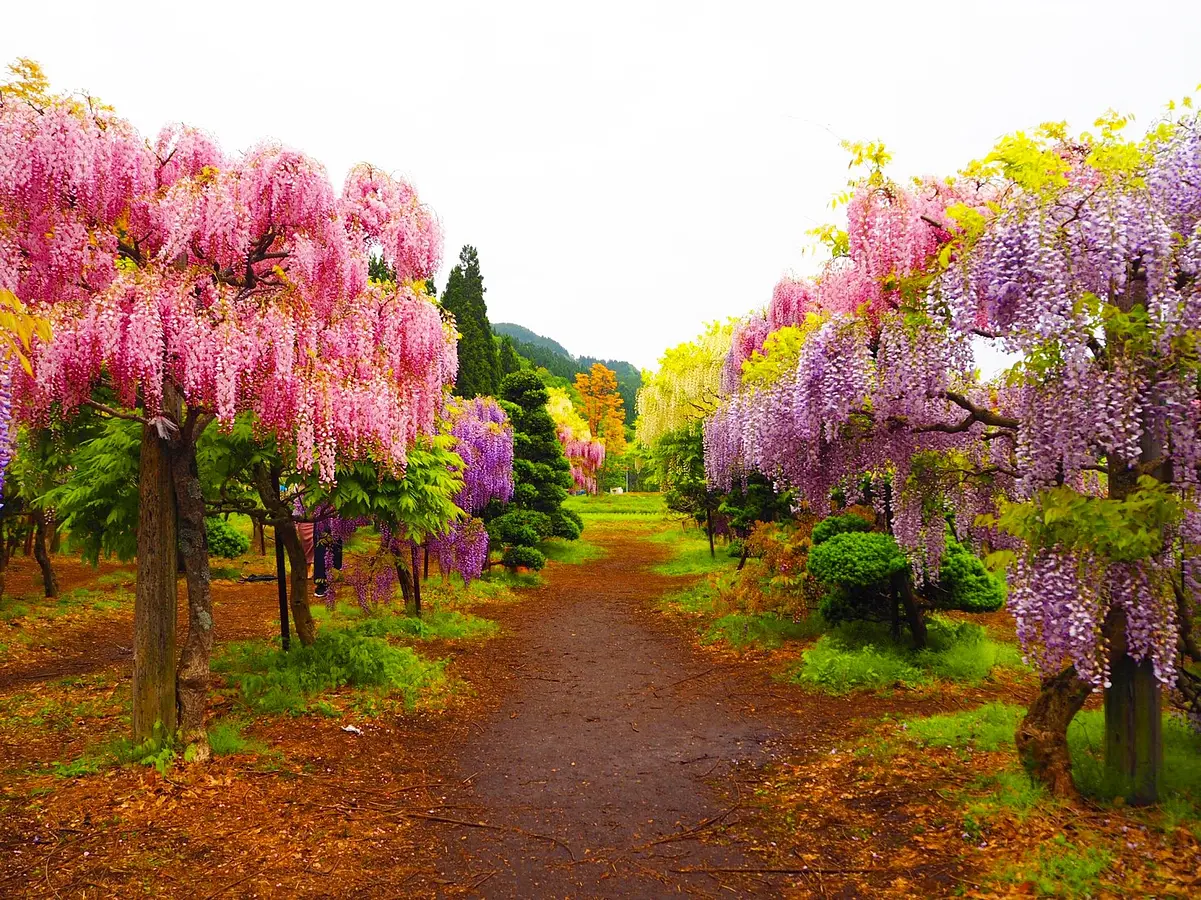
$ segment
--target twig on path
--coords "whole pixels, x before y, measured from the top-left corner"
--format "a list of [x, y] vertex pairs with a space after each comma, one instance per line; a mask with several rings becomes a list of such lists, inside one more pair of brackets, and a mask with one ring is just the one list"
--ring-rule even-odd
[[460, 786], [465, 786], [475, 779], [481, 772], [482, 770], [476, 772], [468, 777], [464, 779], [460, 782]]
[[669, 688], [677, 686], [684, 683], [704, 677], [718, 670], [716, 666], [697, 674], [695, 674], [671, 683], [667, 687]]
[[813, 867], [801, 868], [769, 867], [687, 867], [678, 869], [671, 869], [672, 873], [689, 874], [712, 874], [716, 873], [737, 874], [786, 874], [807, 875], [887, 872], [888, 870], [880, 868], [817, 868]]
[[270, 866], [266, 865], [230, 883], [207, 895], [203, 900], [210, 900], [247, 881], [260, 875], [267, 870]]
[[577, 858], [569, 845], [554, 836], [530, 831], [516, 826], [502, 826], [481, 822], [475, 822], [447, 817], [414, 812], [402, 812], [401, 816], [435, 822], [502, 832], [507, 831], [550, 842], [563, 848], [573, 861]]
[[499, 870], [493, 869], [486, 873], [471, 886], [471, 891], [478, 891], [481, 886], [497, 874]]
[[632, 848], [631, 851], [639, 852], [661, 844], [689, 839], [696, 836], [700, 832], [723, 821], [740, 807], [740, 800], [723, 812], [708, 818], [692, 827]]

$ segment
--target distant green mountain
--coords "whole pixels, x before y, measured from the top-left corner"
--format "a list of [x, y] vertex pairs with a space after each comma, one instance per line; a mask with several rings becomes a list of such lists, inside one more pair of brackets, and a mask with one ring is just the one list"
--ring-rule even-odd
[[563, 346], [554, 340], [535, 333], [520, 325], [512, 323], [494, 323], [491, 328], [495, 334], [507, 335], [517, 341], [542, 347], [570, 359], [575, 359]]
[[557, 342], [515, 323], [493, 323], [492, 328], [495, 334], [510, 337], [517, 352], [535, 365], [545, 368], [555, 376], [572, 381], [577, 372], [588, 372], [594, 363], [600, 362], [616, 373], [619, 391], [625, 406], [627, 423], [632, 423], [635, 415], [635, 400], [637, 392], [641, 385], [641, 371], [628, 361], [599, 359], [585, 356], [575, 357]]

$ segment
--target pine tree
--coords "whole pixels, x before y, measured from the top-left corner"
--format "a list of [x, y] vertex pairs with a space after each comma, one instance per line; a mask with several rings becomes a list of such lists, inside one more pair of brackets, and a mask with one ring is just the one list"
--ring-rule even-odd
[[471, 397], [496, 394], [499, 381], [499, 362], [485, 303], [483, 283], [477, 251], [471, 245], [465, 245], [461, 250], [459, 262], [451, 271], [443, 293], [442, 306], [453, 314], [461, 337], [458, 348], [459, 370], [455, 393], [464, 397]]

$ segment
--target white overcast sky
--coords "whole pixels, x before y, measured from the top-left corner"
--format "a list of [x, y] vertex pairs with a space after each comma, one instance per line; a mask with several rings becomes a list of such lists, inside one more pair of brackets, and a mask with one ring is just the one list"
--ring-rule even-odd
[[338, 188], [349, 166], [362, 159], [408, 177], [444, 222], [448, 244], [439, 287], [464, 242], [478, 247], [492, 321], [515, 321], [558, 340], [572, 352], [653, 365], [663, 348], [696, 335], [703, 322], [763, 305], [781, 273], [814, 269], [805, 230], [832, 218], [828, 200], [847, 178], [839, 139], [884, 139], [896, 155], [892, 175], [947, 174], [987, 152], [998, 135], [1061, 118], [1083, 128], [1108, 107], [1134, 113], [1142, 126], [1201, 82], [1201, 2], [1082, 0], [783, 2], [397, 2], [151, 3], [132, 9], [103, 3], [6, 0], [0, 19], [0, 62], [26, 55], [42, 63], [56, 88], [88, 89], [152, 136], [165, 122], [182, 121], [213, 131], [228, 150], [243, 150], [269, 136], [323, 161]]

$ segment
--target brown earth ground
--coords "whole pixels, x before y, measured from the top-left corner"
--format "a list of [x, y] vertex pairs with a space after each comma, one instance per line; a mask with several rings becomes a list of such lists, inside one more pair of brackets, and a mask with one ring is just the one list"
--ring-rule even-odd
[[[638, 527], [595, 525], [588, 535], [607, 555], [578, 565], [550, 565], [539, 587], [520, 590], [520, 602], [486, 604], [473, 610], [501, 624], [501, 636], [488, 641], [424, 643], [422, 655], [448, 656], [457, 690], [412, 712], [364, 717], [259, 717], [250, 732], [272, 751], [168, 768], [110, 767], [87, 777], [63, 778], [51, 772], [51, 761], [70, 761], [123, 726], [127, 716], [129, 609], [34, 620], [31, 638], [14, 641], [11, 625], [0, 634], [0, 755], [0, 897], [390, 897], [394, 896], [611, 897], [714, 896], [935, 897], [975, 891], [983, 850], [965, 844], [937, 754], [893, 761], [886, 772], [871, 772], [852, 750], [870, 740], [882, 714], [923, 714], [1026, 693], [1029, 686], [996, 683], [972, 692], [830, 698], [774, 679], [789, 653], [736, 653], [697, 645], [694, 624], [661, 612], [656, 601], [688, 582], [650, 572], [671, 548], [642, 540]], [[278, 629], [274, 584], [215, 583], [215, 613], [221, 641], [270, 637]], [[98, 573], [60, 560], [64, 589], [94, 582]], [[33, 575], [18, 559], [9, 586]], [[227, 713], [233, 701], [223, 693], [212, 714]]]

